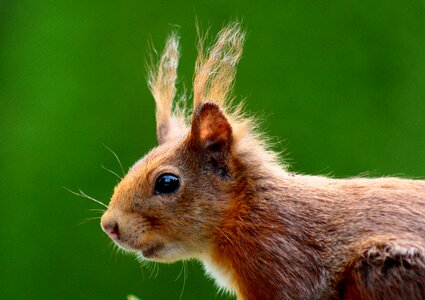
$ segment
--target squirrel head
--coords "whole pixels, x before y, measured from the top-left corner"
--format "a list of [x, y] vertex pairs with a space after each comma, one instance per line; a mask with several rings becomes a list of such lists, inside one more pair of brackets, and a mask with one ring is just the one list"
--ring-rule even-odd
[[248, 156], [257, 148], [262, 148], [261, 142], [251, 131], [253, 124], [251, 119], [243, 118], [237, 109], [230, 110], [226, 105], [236, 71], [236, 65], [241, 55], [244, 36], [238, 24], [234, 23], [221, 30], [213, 46], [208, 53], [204, 53], [201, 40], [195, 69], [193, 102], [194, 106], [190, 121], [185, 117], [183, 110], [172, 104], [177, 92], [175, 85], [179, 55], [177, 35], [173, 34], [169, 37], [158, 64], [152, 68], [148, 82], [156, 103], [157, 138], [159, 145], [138, 161], [116, 187], [108, 208], [101, 220], [102, 229], [122, 248], [135, 252], [143, 258], [153, 260], [167, 262], [206, 255], [213, 242], [215, 232], [219, 231], [225, 214], [231, 210], [233, 196], [243, 174], [239, 161], [242, 156], [254, 163], [256, 158]]
[[207, 249], [212, 238], [212, 228], [219, 226], [220, 218], [229, 203], [229, 197], [223, 188], [230, 177], [229, 169], [232, 140], [232, 131], [229, 123], [218, 106], [212, 103], [204, 103], [196, 111], [190, 131], [186, 135], [169, 140], [165, 140], [136, 163], [116, 188], [108, 209], [102, 217], [102, 227], [118, 245], [128, 250], [133, 250], [147, 259], [162, 261], [171, 261], [200, 255]]

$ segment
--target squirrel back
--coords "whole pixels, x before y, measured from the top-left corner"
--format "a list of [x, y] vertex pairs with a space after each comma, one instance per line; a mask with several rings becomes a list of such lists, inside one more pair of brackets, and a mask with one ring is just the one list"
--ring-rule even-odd
[[267, 142], [256, 130], [255, 120], [244, 115], [240, 106], [232, 107], [229, 103], [237, 63], [242, 53], [244, 34], [237, 23], [233, 23], [221, 30], [214, 45], [206, 52], [200, 40], [193, 87], [193, 113], [189, 118], [179, 104], [175, 104], [177, 69], [179, 56], [177, 35], [173, 34], [169, 37], [159, 63], [151, 68], [149, 84], [156, 103], [157, 139], [159, 145], [139, 160], [116, 187], [111, 202], [101, 221], [102, 228], [121, 248], [134, 252], [141, 259], [168, 262], [193, 258], [199, 259], [220, 288], [236, 293], [239, 299], [379, 299], [398, 298], [425, 299], [425, 185], [425, 181], [394, 178], [363, 178], [341, 179], [293, 174], [278, 159], [277, 155], [267, 148]]

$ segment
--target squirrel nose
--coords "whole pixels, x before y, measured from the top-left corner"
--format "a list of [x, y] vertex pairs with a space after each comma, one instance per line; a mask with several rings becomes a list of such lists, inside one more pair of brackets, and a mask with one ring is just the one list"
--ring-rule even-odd
[[101, 225], [102, 228], [104, 232], [108, 234], [110, 238], [114, 240], [118, 240], [120, 237], [119, 226], [117, 221], [113, 220], [107, 220], [104, 218], [102, 218]]

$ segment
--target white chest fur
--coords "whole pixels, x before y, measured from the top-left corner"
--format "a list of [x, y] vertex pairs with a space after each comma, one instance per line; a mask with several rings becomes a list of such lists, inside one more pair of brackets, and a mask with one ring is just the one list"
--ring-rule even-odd
[[231, 270], [229, 270], [218, 265], [212, 262], [210, 258], [204, 258], [200, 260], [202, 261], [205, 272], [208, 276], [214, 279], [216, 284], [220, 291], [223, 291], [228, 292], [233, 294], [235, 292], [232, 275], [230, 271]]

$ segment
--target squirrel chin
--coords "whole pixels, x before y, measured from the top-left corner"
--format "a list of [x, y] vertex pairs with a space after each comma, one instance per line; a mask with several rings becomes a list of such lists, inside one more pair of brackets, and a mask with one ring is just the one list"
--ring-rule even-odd
[[182, 249], [176, 245], [170, 244], [165, 244], [161, 242], [157, 242], [135, 250], [130, 250], [131, 252], [135, 252], [139, 260], [143, 261], [147, 260], [148, 261], [160, 262], [165, 263], [172, 263], [178, 261], [183, 260], [188, 258], [181, 253]]

